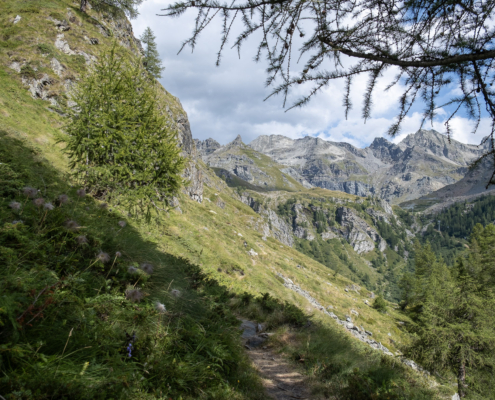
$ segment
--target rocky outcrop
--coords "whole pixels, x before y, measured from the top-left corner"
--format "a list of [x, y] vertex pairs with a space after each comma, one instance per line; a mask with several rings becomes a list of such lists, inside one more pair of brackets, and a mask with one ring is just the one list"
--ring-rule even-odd
[[206, 162], [208, 156], [216, 150], [220, 148], [222, 146], [215, 140], [210, 138], [203, 141], [196, 139], [194, 139], [195, 144], [198, 152], [202, 159]]
[[351, 245], [358, 254], [361, 254], [372, 251], [375, 247], [375, 243], [377, 244], [380, 251], [384, 251], [386, 247], [386, 242], [378, 233], [375, 229], [371, 228], [364, 220], [357, 215], [355, 211], [347, 207], [339, 207], [336, 212], [336, 220], [341, 226], [341, 232], [343, 236]]
[[[241, 195], [241, 201], [266, 219], [268, 225], [263, 225], [265, 229], [263, 233], [265, 237], [270, 235], [272, 236], [286, 246], [293, 247], [294, 243], [292, 228], [281, 218], [273, 210], [265, 208], [253, 198], [247, 194]], [[270, 230], [266, 232], [266, 227]]]

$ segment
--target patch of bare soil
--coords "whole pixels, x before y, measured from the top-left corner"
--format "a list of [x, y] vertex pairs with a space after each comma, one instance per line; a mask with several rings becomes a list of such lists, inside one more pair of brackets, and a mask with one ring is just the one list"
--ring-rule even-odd
[[250, 348], [247, 352], [251, 360], [262, 377], [264, 386], [268, 395], [273, 399], [282, 400], [305, 399], [311, 399], [310, 392], [304, 383], [304, 377], [293, 368], [295, 367], [290, 364], [280, 355], [272, 353], [266, 346], [262, 348]]

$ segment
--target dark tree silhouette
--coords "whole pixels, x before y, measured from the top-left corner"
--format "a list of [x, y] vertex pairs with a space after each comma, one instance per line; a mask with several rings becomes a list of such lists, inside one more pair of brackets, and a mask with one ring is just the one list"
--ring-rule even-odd
[[[297, 84], [311, 83], [312, 87], [288, 108], [303, 106], [332, 80], [342, 79], [346, 82], [343, 97], [346, 118], [351, 107], [350, 89], [355, 77], [365, 73], [370, 77], [363, 97], [362, 116], [365, 121], [370, 117], [372, 97], [377, 81], [389, 67], [396, 66], [397, 76], [387, 85], [387, 90], [400, 83], [405, 87], [400, 99], [398, 116], [387, 132], [392, 136], [399, 134], [401, 123], [416, 101], [422, 101], [425, 105], [423, 122], [433, 119], [438, 108], [449, 106], [451, 111], [445, 124], [447, 133], [451, 135], [450, 121], [463, 107], [475, 122], [474, 132], [478, 129], [483, 107], [492, 119], [491, 133], [483, 140], [491, 142], [491, 150], [482, 157], [495, 158], [494, 136], [495, 126], [495, 91], [491, 88], [494, 81], [495, 29], [493, 19], [495, 0], [248, 0], [193, 0], [185, 2], [180, 1], [163, 9], [165, 16], [177, 17], [189, 9], [197, 10], [196, 24], [191, 37], [184, 42], [181, 50], [188, 45], [194, 48], [201, 32], [217, 17], [223, 21], [223, 31], [217, 61], [218, 66], [224, 48], [236, 22], [242, 25], [242, 30], [234, 40], [232, 47], [239, 49], [255, 33], [260, 38], [255, 59], [265, 56], [269, 62], [267, 84], [274, 87], [271, 95], [282, 94], [285, 106], [290, 87]], [[441, 89], [456, 84], [459, 90], [446, 104], [437, 104], [437, 98]], [[306, 61], [300, 72], [294, 72], [294, 61], [302, 58]], [[493, 175], [490, 182], [495, 183]]]

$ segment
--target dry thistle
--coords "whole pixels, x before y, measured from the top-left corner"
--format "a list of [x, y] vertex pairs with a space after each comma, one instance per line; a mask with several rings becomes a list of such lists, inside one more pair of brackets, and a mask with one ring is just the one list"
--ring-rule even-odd
[[166, 309], [165, 305], [157, 301], [155, 304], [155, 309], [160, 313], [165, 313], [166, 311]]
[[76, 242], [80, 245], [88, 243], [88, 240], [86, 236], [82, 235], [75, 237]]
[[110, 257], [109, 254], [104, 252], [100, 251], [97, 256], [97, 258], [100, 262], [105, 263], [109, 262], [110, 261]]
[[146, 274], [151, 275], [153, 273], [153, 269], [154, 269], [152, 264], [147, 263], [143, 263], [142, 265], [141, 263], [141, 268]]
[[54, 207], [52, 203], [45, 203], [43, 207], [48, 211], [50, 211], [54, 209]]
[[143, 292], [139, 289], [127, 289], [125, 293], [126, 299], [127, 299], [133, 302], [138, 302], [142, 300], [145, 296]]
[[126, 226], [126, 222], [124, 221], [119, 221], [118, 224], [121, 228], [124, 228]]
[[13, 209], [15, 211], [16, 211], [20, 210], [22, 206], [21, 203], [14, 201], [12, 201], [9, 205], [9, 207]]
[[119, 258], [120, 257], [122, 256], [122, 253], [118, 251], [115, 253], [115, 257]]
[[69, 197], [65, 194], [60, 194], [58, 198], [60, 205], [67, 204], [69, 201]]
[[38, 208], [42, 207], [44, 203], [45, 202], [43, 198], [37, 198], [33, 200], [33, 204]]
[[66, 228], [73, 231], [77, 231], [80, 227], [80, 226], [76, 221], [72, 220], [67, 220], [65, 223]]
[[38, 190], [34, 188], [28, 186], [23, 188], [23, 194], [27, 197], [31, 198], [35, 198], [37, 196]]
[[181, 291], [180, 291], [177, 289], [172, 289], [170, 292], [173, 297], [177, 298], [181, 296]]
[[81, 198], [86, 196], [86, 190], [84, 188], [80, 188], [82, 189], [77, 190], [76, 195], [77, 193], [77, 196], [81, 197]]
[[131, 274], [136, 274], [138, 272], [137, 268], [133, 267], [135, 266], [131, 266], [129, 267], [128, 268], [128, 273]]
[[99, 205], [100, 208], [104, 210], [108, 208], [108, 204], [107, 203], [103, 203]]

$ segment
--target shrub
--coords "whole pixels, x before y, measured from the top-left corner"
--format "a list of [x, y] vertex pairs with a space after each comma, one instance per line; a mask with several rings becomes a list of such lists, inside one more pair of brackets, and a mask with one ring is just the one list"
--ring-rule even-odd
[[379, 296], [377, 296], [373, 304], [373, 308], [381, 312], [385, 313], [387, 310], [387, 304], [386, 302], [380, 294]]

